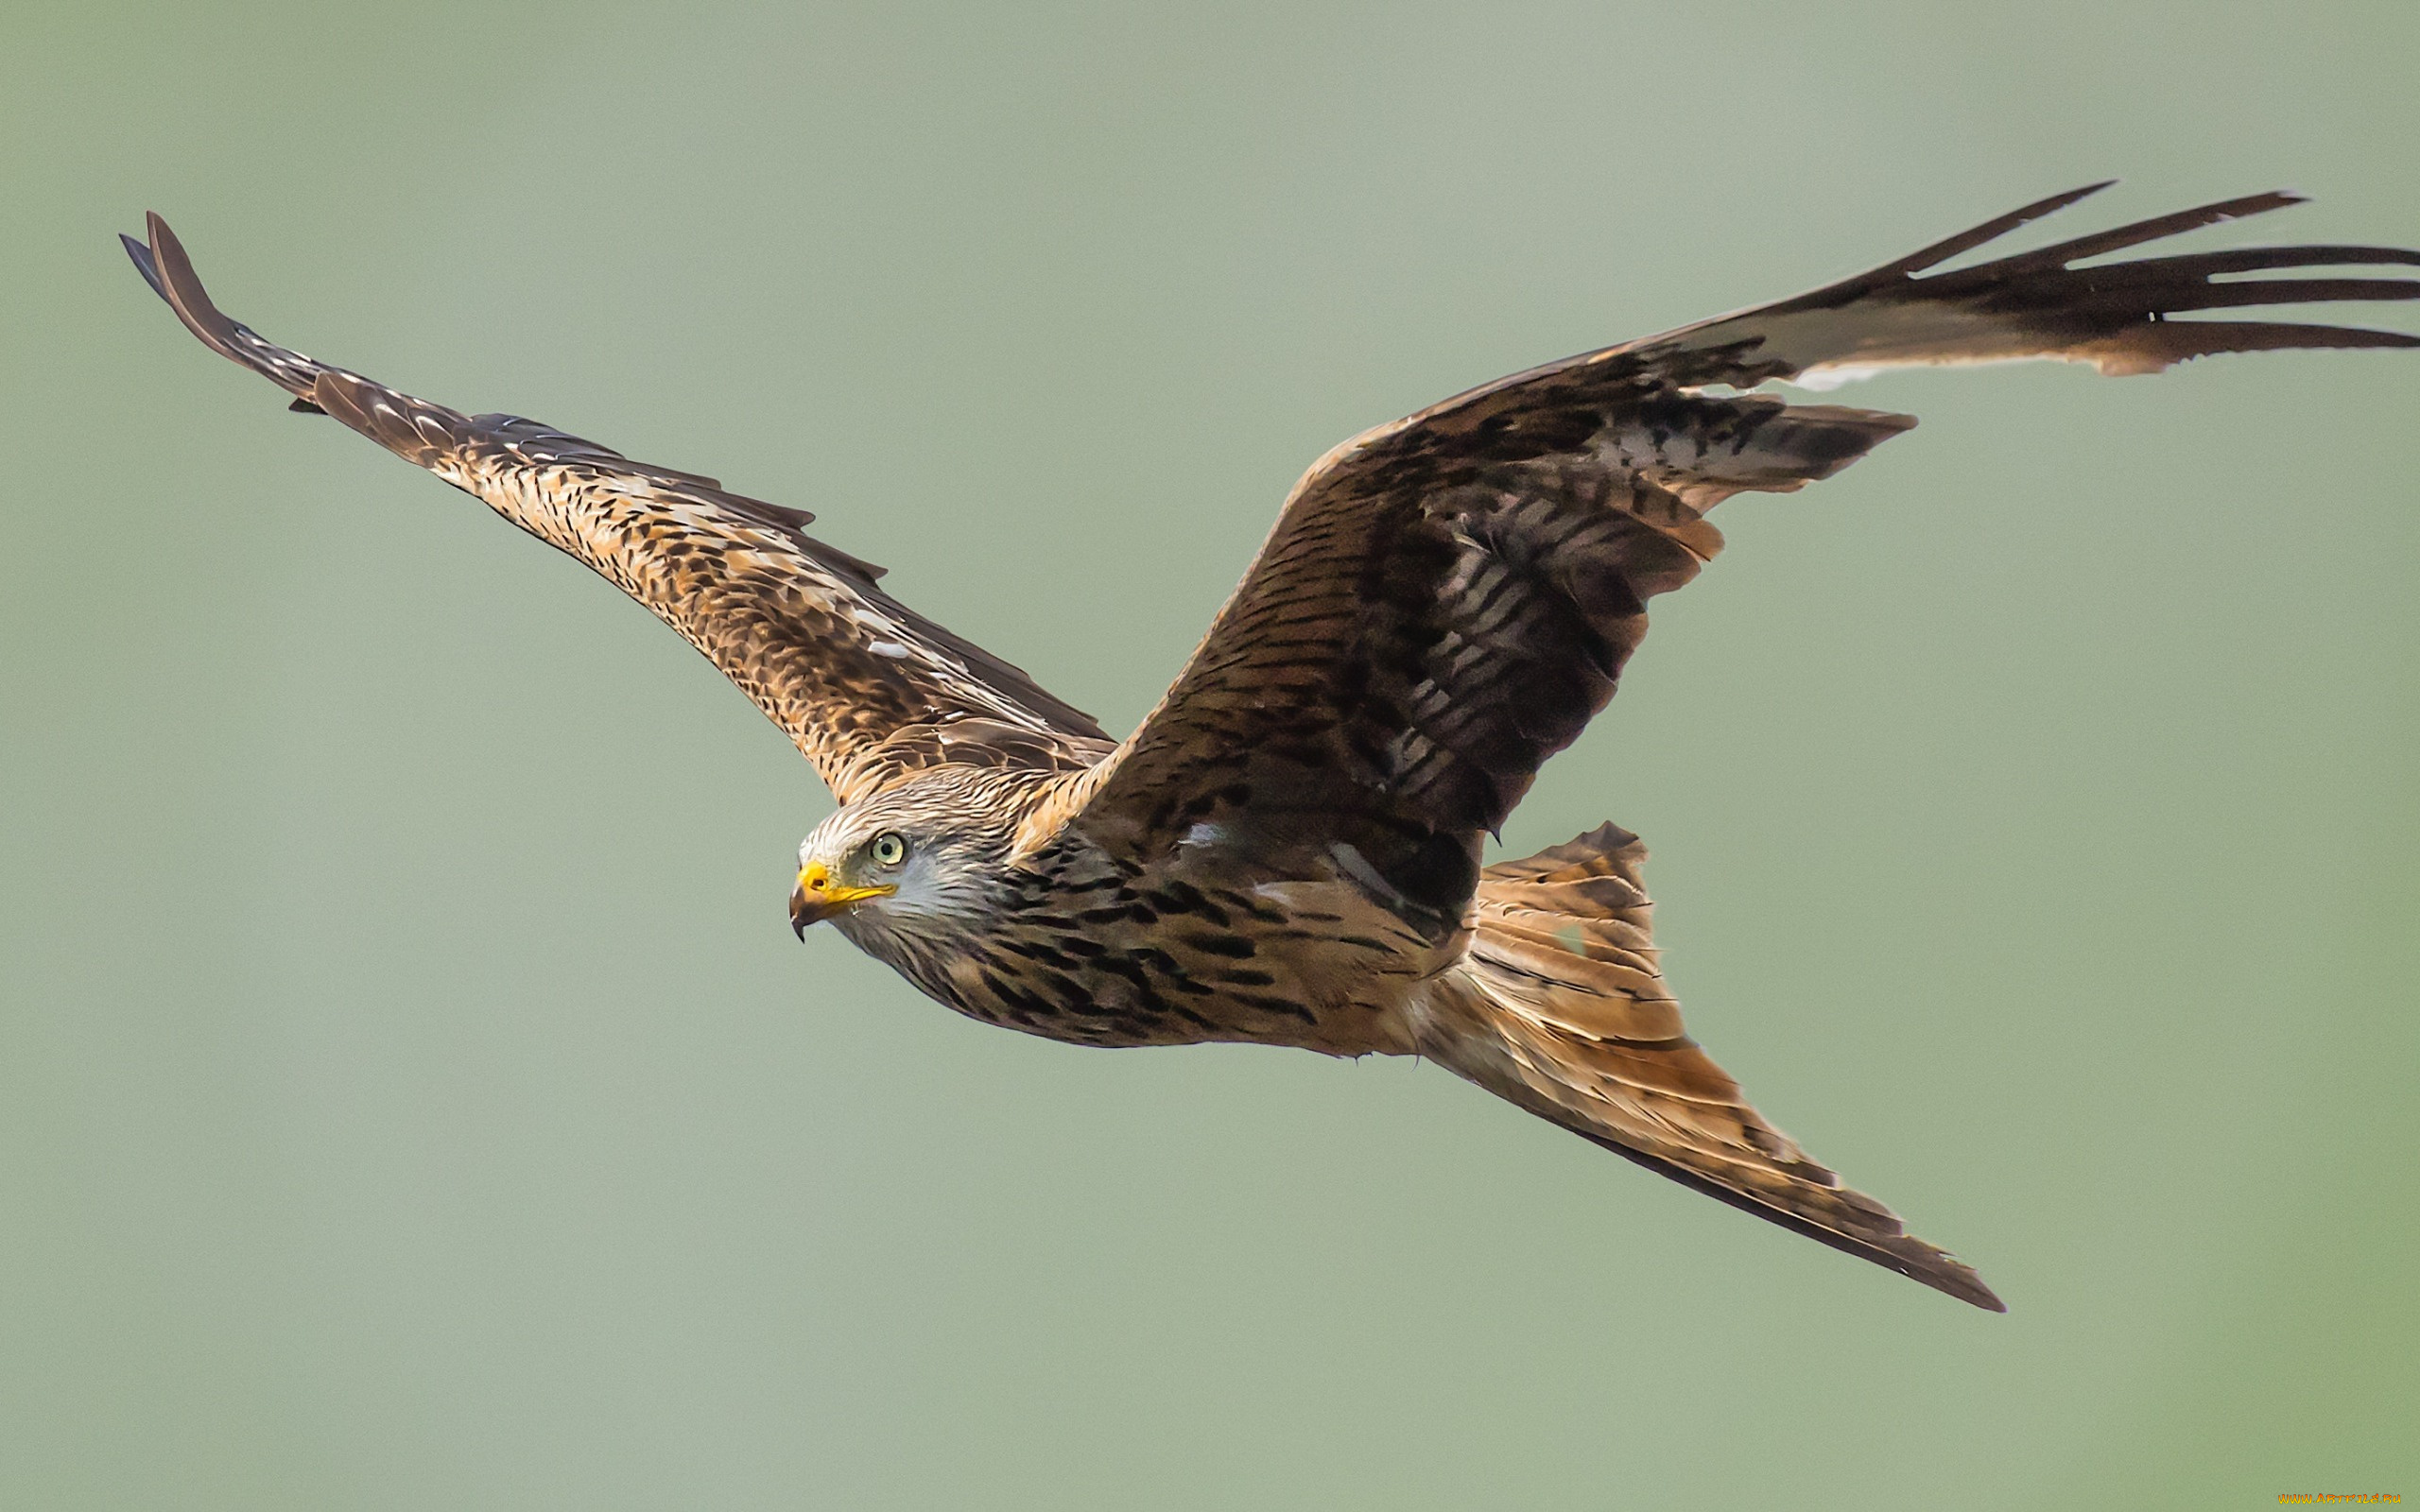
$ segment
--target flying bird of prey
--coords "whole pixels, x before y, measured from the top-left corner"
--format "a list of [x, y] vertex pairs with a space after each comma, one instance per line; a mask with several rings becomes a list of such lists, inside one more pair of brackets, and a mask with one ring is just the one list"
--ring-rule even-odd
[[2213, 352], [2420, 345], [2394, 331], [2176, 317], [2238, 307], [2420, 297], [2420, 279], [2312, 276], [2311, 269], [2420, 264], [2420, 252], [2361, 246], [2291, 246], [2088, 262], [2181, 232], [2297, 202], [2280, 192], [2208, 205], [1959, 269], [1943, 265], [2105, 185], [2031, 204], [1859, 276], [1800, 296], [1504, 377], [1344, 442], [1302, 476], [1246, 576], [1154, 711], [1122, 742], [1009, 663], [908, 609], [878, 584], [883, 571], [804, 533], [811, 517], [510, 414], [463, 415], [274, 345], [216, 310], [164, 221], [126, 246], [144, 276], [202, 343], [461, 490], [619, 586], [696, 646], [787, 733], [839, 801], [802, 844], [789, 914], [799, 933], [822, 920], [946, 1005], [984, 1022], [1087, 1046], [1250, 1041], [1343, 1055], [1420, 1054], [1515, 1105], [1701, 1192], [1984, 1308], [2002, 1306], [1974, 1272], [1804, 1153], [1685, 1033], [1653, 948], [1637, 837], [1609, 824], [1530, 858], [1481, 867], [1481, 851], [1540, 770], [1607, 702], [1646, 628], [1645, 602], [1689, 581], [1722, 544], [1707, 513], [1737, 491], [1788, 492], [1840, 471], [1914, 419], [1754, 392], [1775, 379], [1815, 386], [1878, 368], [2047, 358], [2132, 375]]

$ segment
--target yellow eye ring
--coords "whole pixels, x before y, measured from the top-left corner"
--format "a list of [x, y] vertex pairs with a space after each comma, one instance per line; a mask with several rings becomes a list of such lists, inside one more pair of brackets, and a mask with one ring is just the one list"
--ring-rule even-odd
[[873, 861], [885, 867], [895, 867], [904, 861], [908, 852], [908, 846], [903, 836], [894, 832], [888, 832], [874, 837], [868, 847], [868, 852]]

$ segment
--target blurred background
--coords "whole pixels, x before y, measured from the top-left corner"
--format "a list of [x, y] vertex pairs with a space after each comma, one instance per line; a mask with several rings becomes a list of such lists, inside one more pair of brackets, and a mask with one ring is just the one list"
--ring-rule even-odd
[[1251, 1050], [1081, 1052], [959, 1021], [822, 931], [793, 942], [783, 913], [795, 845], [829, 799], [775, 730], [649, 615], [482, 509], [199, 349], [139, 284], [112, 238], [167, 214], [229, 311], [280, 340], [458, 407], [518, 411], [822, 515], [820, 536], [892, 568], [891, 588], [1123, 730], [1188, 653], [1303, 466], [1348, 434], [1514, 368], [1811, 286], [2079, 181], [2125, 175], [2056, 233], [2283, 184], [2317, 204], [2195, 240], [2420, 241], [2420, 8], [2224, 4], [1268, 7], [427, 4], [15, 5], [0, 26], [6, 192], [0, 578], [0, 1504], [31, 1508], [2229, 1507], [2302, 1490], [2420, 1492], [2415, 738], [2420, 738], [2420, 359], [2388, 352], [2222, 359], [2126, 383], [2057, 368], [1891, 377], [1852, 402], [1921, 411], [1925, 426], [1820, 490], [1726, 505], [1722, 561], [1670, 599], [1611, 715], [1548, 771], [1504, 837], [1517, 856], [1611, 817], [1647, 836], [1667, 959], [1699, 1037], [1809, 1149], [1976, 1263], [2014, 1309], [1994, 1318], [1659, 1181], [1426, 1066]]

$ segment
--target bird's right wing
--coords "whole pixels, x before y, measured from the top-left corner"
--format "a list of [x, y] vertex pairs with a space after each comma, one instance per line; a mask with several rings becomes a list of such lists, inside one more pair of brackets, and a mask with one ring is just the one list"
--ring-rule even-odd
[[485, 502], [518, 526], [582, 561], [664, 620], [707, 657], [786, 732], [843, 802], [941, 761], [1080, 770], [1111, 747], [1092, 718], [1048, 694], [1022, 671], [902, 606], [876, 584], [882, 571], [803, 533], [812, 515], [729, 492], [712, 478], [632, 461], [605, 447], [516, 415], [463, 415], [272, 344], [214, 307], [173, 232], [152, 215], [148, 245], [122, 237], [141, 273], [204, 345], [284, 387], [300, 411], [325, 413]]

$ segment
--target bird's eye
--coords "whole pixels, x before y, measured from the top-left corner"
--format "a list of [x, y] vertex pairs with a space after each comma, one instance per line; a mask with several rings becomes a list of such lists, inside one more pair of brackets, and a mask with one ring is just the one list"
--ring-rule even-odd
[[906, 858], [908, 848], [905, 838], [896, 833], [885, 833], [875, 837], [869, 846], [869, 854], [877, 864], [887, 867], [897, 866]]

